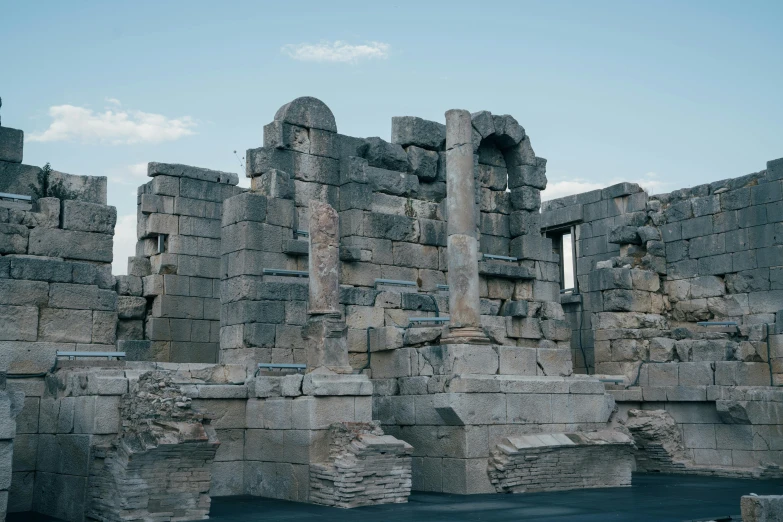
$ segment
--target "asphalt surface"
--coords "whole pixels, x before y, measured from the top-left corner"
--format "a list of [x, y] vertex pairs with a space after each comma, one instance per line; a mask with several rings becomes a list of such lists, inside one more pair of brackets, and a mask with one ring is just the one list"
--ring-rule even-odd
[[[634, 474], [632, 487], [582, 490], [546, 493], [479, 495], [466, 496], [419, 492], [413, 492], [408, 503], [356, 508], [348, 510], [255, 497], [223, 497], [213, 499], [210, 520], [214, 522], [255, 522], [309, 520], [320, 522], [386, 522], [491, 521], [604, 522], [608, 521], [671, 522], [714, 520], [740, 520], [740, 497], [752, 492], [758, 494], [783, 494], [783, 480], [749, 480], [673, 475]], [[17, 513], [8, 515], [7, 522], [51, 522], [56, 519], [28, 513]]]

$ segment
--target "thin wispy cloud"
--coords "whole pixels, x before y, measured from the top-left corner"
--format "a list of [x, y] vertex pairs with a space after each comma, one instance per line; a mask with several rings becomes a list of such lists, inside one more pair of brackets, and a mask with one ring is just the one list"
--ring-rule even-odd
[[[163, 115], [135, 110], [119, 109], [115, 110], [107, 109], [100, 113], [88, 108], [69, 105], [50, 106], [49, 114], [53, 120], [45, 131], [31, 134], [28, 140], [40, 142], [77, 141], [88, 143], [106, 143], [115, 145], [124, 144], [157, 143], [177, 140], [195, 133], [196, 122], [190, 117], [170, 118]], [[106, 102], [113, 103], [110, 98]]]
[[662, 188], [665, 188], [669, 184], [659, 180], [656, 172], [648, 172], [641, 176], [632, 176], [625, 179], [615, 178], [600, 183], [584, 179], [577, 178], [569, 180], [551, 181], [547, 184], [547, 188], [541, 194], [541, 199], [545, 201], [605, 188], [618, 183], [625, 182], [637, 183], [643, 189], [652, 194], [660, 193]]
[[317, 44], [302, 43], [298, 44], [289, 44], [282, 47], [281, 51], [288, 56], [296, 60], [327, 63], [357, 63], [361, 61], [377, 59], [386, 59], [389, 55], [390, 45], [382, 42], [370, 42], [358, 45], [354, 45], [338, 40], [333, 42], [323, 41]]
[[[142, 162], [123, 166], [106, 169], [105, 173], [110, 181], [125, 185], [133, 186], [134, 188], [149, 181], [147, 174], [147, 162]], [[133, 193], [135, 196], [135, 191]]]
[[546, 189], [541, 194], [542, 200], [550, 200], [603, 188], [605, 185], [600, 184], [583, 180], [565, 180], [563, 181], [549, 182]]

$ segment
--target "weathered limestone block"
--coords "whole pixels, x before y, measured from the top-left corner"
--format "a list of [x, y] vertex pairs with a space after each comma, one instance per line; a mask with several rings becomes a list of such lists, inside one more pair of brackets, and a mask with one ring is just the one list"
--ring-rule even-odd
[[411, 116], [405, 116], [401, 117], [393, 117], [392, 121], [391, 142], [405, 147], [412, 146], [420, 147], [431, 150], [442, 150], [445, 142], [446, 134], [446, 129], [443, 124]]
[[29, 231], [27, 227], [17, 224], [0, 223], [0, 254], [26, 254], [28, 250]]
[[30, 231], [29, 246], [29, 253], [33, 255], [90, 261], [96, 261], [110, 263], [113, 258], [113, 237], [109, 234], [46, 228], [35, 228]]
[[223, 172], [197, 167], [179, 164], [170, 164], [166, 163], [150, 162], [147, 166], [147, 175], [153, 178], [160, 175], [189, 178], [197, 180], [234, 185], [238, 185], [238, 175], [234, 173]]
[[318, 129], [336, 133], [337, 129], [334, 116], [328, 106], [318, 99], [311, 97], [300, 97], [282, 106], [275, 114], [274, 120], [311, 129]]
[[448, 345], [428, 346], [418, 350], [425, 366], [425, 370], [435, 375], [472, 374], [493, 374], [497, 373], [499, 362], [497, 350], [492, 346], [479, 346], [467, 344], [446, 344]]
[[33, 211], [25, 213], [22, 224], [31, 228], [37, 227], [54, 228], [60, 228], [61, 201], [56, 198], [40, 198], [33, 203]]
[[0, 162], [21, 163], [23, 159], [23, 138], [24, 134], [22, 130], [15, 129], [8, 127], [0, 127]]
[[741, 513], [743, 522], [771, 522], [783, 520], [783, 495], [767, 495], [763, 496], [753, 495], [747, 495], [741, 497]]
[[367, 160], [370, 166], [395, 171], [407, 171], [408, 167], [408, 158], [402, 146], [392, 143], [387, 142], [378, 137], [365, 139], [367, 146], [364, 156]]
[[104, 176], [85, 176], [68, 174], [56, 171], [50, 171], [48, 175], [48, 181], [46, 191], [46, 197], [54, 197], [63, 200], [78, 200], [84, 202], [105, 205], [107, 204], [107, 178]]
[[609, 243], [624, 244], [642, 244], [642, 240], [639, 236], [637, 228], [630, 226], [620, 226], [615, 228], [609, 233], [608, 240]]
[[418, 177], [420, 181], [427, 182], [431, 182], [437, 179], [438, 171], [437, 173], [439, 154], [436, 152], [413, 146], [409, 146], [406, 150], [408, 158], [410, 172]]
[[11, 162], [0, 161], [0, 192], [25, 195], [30, 196], [34, 199], [45, 197], [45, 188], [46, 180], [43, 171], [38, 167]]

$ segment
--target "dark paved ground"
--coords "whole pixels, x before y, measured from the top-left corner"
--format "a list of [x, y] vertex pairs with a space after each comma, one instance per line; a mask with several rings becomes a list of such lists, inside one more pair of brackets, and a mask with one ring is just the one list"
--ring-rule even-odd
[[[647, 522], [678, 522], [696, 520], [740, 520], [740, 497], [751, 492], [758, 494], [783, 494], [783, 480], [763, 481], [665, 475], [634, 475], [633, 487], [509, 495], [482, 495], [464, 496], [428, 493], [414, 493], [407, 504], [366, 507], [347, 510], [253, 497], [226, 497], [213, 499], [210, 519], [214, 522], [246, 522], [310, 520], [321, 522], [371, 522], [506, 521], [589, 522], [622, 521]], [[55, 520], [26, 513], [9, 515], [8, 522], [39, 522]]]

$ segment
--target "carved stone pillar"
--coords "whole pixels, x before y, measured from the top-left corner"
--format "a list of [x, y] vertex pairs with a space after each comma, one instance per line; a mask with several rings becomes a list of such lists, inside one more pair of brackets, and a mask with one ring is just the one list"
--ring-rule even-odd
[[448, 219], [447, 228], [449, 303], [450, 315], [448, 336], [444, 337], [442, 342], [447, 344], [460, 343], [490, 343], [481, 326], [480, 311], [478, 257], [478, 247], [475, 206], [475, 189], [471, 114], [466, 110], [448, 110], [446, 114], [446, 151], [447, 205]]
[[317, 201], [310, 201], [309, 260], [309, 291], [308, 320], [303, 332], [306, 343], [308, 373], [322, 368], [337, 373], [351, 373], [348, 354], [345, 323], [339, 310], [339, 217], [334, 208], [327, 204]]

